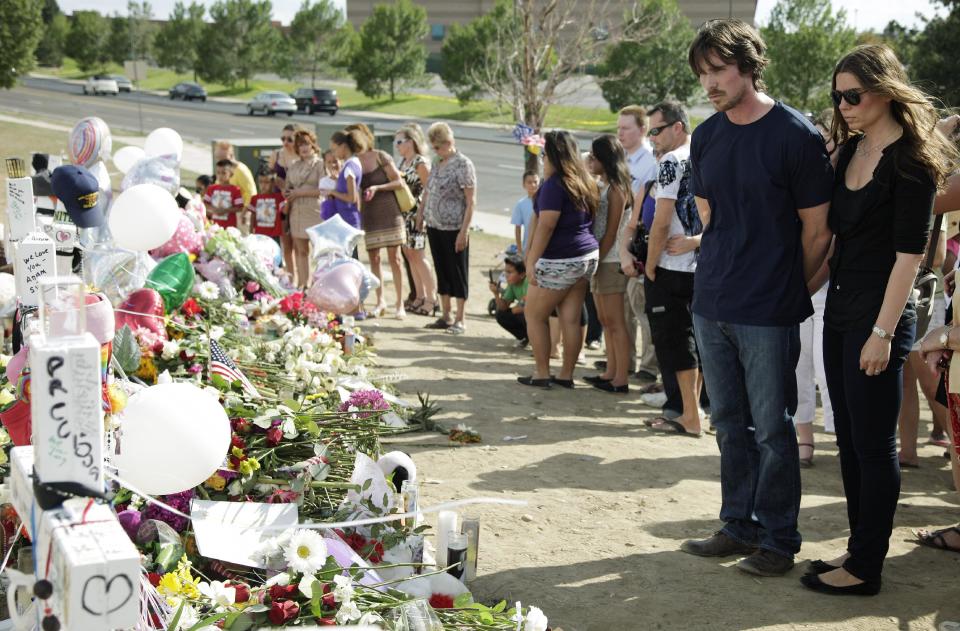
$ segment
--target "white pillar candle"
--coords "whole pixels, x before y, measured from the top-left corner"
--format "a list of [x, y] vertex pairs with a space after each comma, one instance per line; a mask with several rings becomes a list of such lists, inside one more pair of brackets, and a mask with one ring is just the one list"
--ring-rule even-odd
[[436, 562], [438, 569], [447, 566], [447, 551], [449, 536], [451, 532], [458, 532], [458, 519], [456, 511], [440, 511], [438, 514], [438, 519], [436, 543]]

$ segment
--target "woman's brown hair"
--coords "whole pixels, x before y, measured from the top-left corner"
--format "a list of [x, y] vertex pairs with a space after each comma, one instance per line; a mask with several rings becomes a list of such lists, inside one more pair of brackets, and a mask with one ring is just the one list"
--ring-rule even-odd
[[585, 208], [591, 216], [595, 214], [599, 205], [599, 194], [597, 184], [587, 171], [584, 162], [581, 158], [579, 149], [572, 135], [566, 131], [550, 131], [544, 134], [545, 141], [544, 154], [551, 164], [556, 174], [561, 180], [564, 188], [574, 203], [579, 208]]
[[688, 63], [693, 72], [698, 76], [704, 73], [704, 68], [709, 65], [709, 55], [714, 54], [725, 63], [736, 63], [740, 72], [751, 75], [755, 91], [761, 91], [766, 88], [762, 80], [762, 74], [769, 61], [765, 56], [766, 46], [759, 32], [752, 26], [740, 20], [734, 19], [714, 19], [706, 22], [700, 27], [688, 51]]
[[375, 145], [375, 138], [368, 126], [362, 123], [348, 124], [343, 130], [347, 132], [357, 132], [355, 138], [361, 141], [361, 146], [357, 152], [360, 153], [373, 149]]
[[295, 149], [304, 144], [308, 145], [312, 148], [314, 152], [319, 154], [320, 151], [315, 134], [309, 130], [303, 129], [295, 130], [293, 144]]
[[331, 142], [340, 145], [346, 145], [353, 154], [355, 154], [363, 151], [365, 146], [365, 140], [358, 130], [346, 131], [336, 131], [331, 137]]
[[[903, 66], [891, 49], [884, 45], [868, 44], [859, 46], [842, 58], [836, 66], [833, 74], [832, 87], [836, 90], [836, 78], [839, 73], [849, 73], [856, 77], [862, 89], [873, 94], [889, 98], [892, 115], [903, 130], [902, 139], [905, 157], [927, 171], [938, 188], [942, 188], [947, 178], [958, 165], [958, 153], [956, 147], [935, 128], [939, 117], [931, 97], [911, 84]], [[830, 133], [838, 147], [855, 135], [841, 114], [839, 107], [835, 106]], [[903, 172], [903, 164], [897, 164], [898, 171]]]

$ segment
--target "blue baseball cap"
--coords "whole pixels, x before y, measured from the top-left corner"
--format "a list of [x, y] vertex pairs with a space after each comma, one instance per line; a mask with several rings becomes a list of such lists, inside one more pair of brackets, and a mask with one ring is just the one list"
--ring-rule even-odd
[[64, 205], [70, 217], [77, 226], [83, 228], [98, 227], [104, 223], [104, 212], [107, 201], [106, 196], [101, 194], [97, 179], [85, 167], [74, 165], [65, 165], [59, 167], [52, 172], [51, 179], [51, 185], [53, 193]]

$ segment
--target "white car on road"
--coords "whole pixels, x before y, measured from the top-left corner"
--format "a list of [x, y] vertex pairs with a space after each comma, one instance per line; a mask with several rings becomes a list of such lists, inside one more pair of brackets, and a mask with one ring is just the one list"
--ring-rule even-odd
[[117, 81], [108, 75], [94, 75], [87, 78], [86, 82], [83, 87], [83, 93], [96, 95], [103, 94], [111, 94], [115, 96], [119, 94], [119, 89]]
[[291, 117], [296, 111], [296, 101], [288, 95], [280, 92], [262, 92], [249, 101], [246, 107], [248, 115], [252, 115], [259, 111], [271, 116], [280, 113], [284, 113]]

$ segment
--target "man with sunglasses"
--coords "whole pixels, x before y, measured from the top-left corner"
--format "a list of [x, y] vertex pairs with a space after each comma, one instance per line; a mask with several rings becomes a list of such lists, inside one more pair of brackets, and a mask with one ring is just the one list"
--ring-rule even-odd
[[694, 325], [721, 456], [721, 529], [708, 539], [684, 541], [682, 551], [702, 556], [742, 556], [737, 568], [758, 576], [779, 576], [790, 570], [801, 544], [798, 522], [801, 483], [798, 448], [792, 418], [797, 406], [796, 368], [800, 351], [799, 323], [814, 313], [806, 284], [823, 264], [831, 237], [826, 221], [834, 176], [822, 137], [803, 115], [762, 93], [766, 46], [755, 28], [739, 20], [711, 20], [702, 25], [689, 50], [688, 62], [718, 112], [694, 130], [690, 155], [696, 204], [704, 226], [694, 288]]

